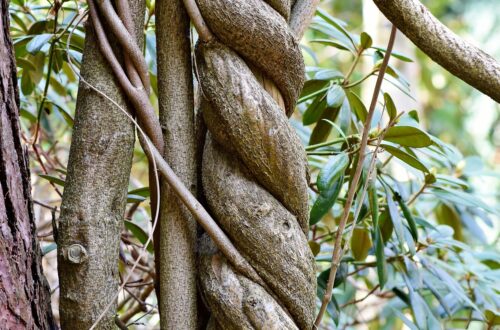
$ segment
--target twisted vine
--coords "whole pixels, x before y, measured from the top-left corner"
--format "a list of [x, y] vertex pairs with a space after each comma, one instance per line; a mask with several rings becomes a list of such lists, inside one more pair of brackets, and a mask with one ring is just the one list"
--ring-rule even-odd
[[203, 115], [208, 131], [204, 148], [202, 177], [204, 193], [210, 210], [238, 250], [259, 274], [267, 285], [268, 290], [236, 271], [214, 247], [208, 238], [202, 237], [200, 247], [200, 280], [204, 298], [212, 314], [211, 325], [216, 328], [239, 329], [243, 328], [310, 329], [314, 320], [316, 285], [313, 256], [307, 243], [308, 217], [308, 176], [305, 152], [287, 117], [292, 113], [304, 80], [304, 64], [297, 40], [288, 23], [293, 4], [289, 1], [236, 0], [229, 3], [223, 0], [197, 0], [200, 13], [215, 38], [198, 42], [196, 53], [198, 72], [204, 99]]

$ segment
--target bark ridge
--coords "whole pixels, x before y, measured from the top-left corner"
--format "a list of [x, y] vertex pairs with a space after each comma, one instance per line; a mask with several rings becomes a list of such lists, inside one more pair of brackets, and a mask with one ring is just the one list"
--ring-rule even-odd
[[298, 42], [287, 22], [293, 1], [234, 0], [230, 2], [222, 0], [198, 0], [199, 10], [217, 40], [199, 43], [196, 50], [197, 68], [204, 100], [203, 113], [208, 132], [203, 153], [202, 170], [203, 191], [210, 211], [241, 253], [265, 281], [267, 289], [239, 274], [215, 248], [206, 235], [202, 236], [200, 244], [200, 282], [204, 299], [212, 313], [209, 327], [227, 329], [311, 329], [314, 320], [316, 285], [314, 259], [307, 242], [308, 218], [308, 176], [305, 152], [287, 117], [292, 113], [304, 79], [304, 65]]

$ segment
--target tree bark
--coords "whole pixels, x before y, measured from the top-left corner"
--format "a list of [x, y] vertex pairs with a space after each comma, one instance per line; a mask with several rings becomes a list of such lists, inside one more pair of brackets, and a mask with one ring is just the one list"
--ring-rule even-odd
[[8, 0], [0, 0], [0, 159], [0, 324], [3, 329], [52, 329], [56, 327], [52, 314], [50, 302], [50, 289], [42, 271], [41, 253], [36, 235], [35, 220], [32, 208], [30, 178], [28, 156], [23, 150], [20, 137], [19, 114], [19, 104], [15, 60], [9, 29]]
[[417, 0], [373, 0], [383, 14], [419, 48], [433, 60], [454, 75], [493, 99], [500, 104], [500, 63], [477, 47], [459, 37], [440, 22]]
[[[108, 100], [81, 82], [79, 87], [72, 144], [70, 151], [67, 175], [59, 222], [58, 253], [58, 268], [60, 284], [60, 305], [61, 325], [63, 329], [89, 329], [103, 312], [118, 290], [118, 263], [120, 236], [125, 208], [128, 182], [132, 160], [134, 141], [134, 127], [128, 118]], [[92, 28], [88, 25], [81, 72], [83, 78], [123, 107], [131, 109], [106, 60], [102, 57]], [[144, 1], [130, 0], [130, 6], [136, 29], [136, 39], [139, 45], [143, 44]], [[105, 314], [98, 327], [100, 329], [114, 329], [115, 304]]]
[[[189, 190], [196, 195], [196, 165], [192, 71], [189, 29], [189, 20], [181, 0], [159, 0], [156, 5], [156, 18], [159, 109], [165, 144], [165, 159]], [[159, 303], [162, 329], [197, 329], [196, 258], [195, 254], [196, 232], [196, 221], [166, 182], [162, 182], [159, 243], [160, 254], [156, 259], [159, 264]]]

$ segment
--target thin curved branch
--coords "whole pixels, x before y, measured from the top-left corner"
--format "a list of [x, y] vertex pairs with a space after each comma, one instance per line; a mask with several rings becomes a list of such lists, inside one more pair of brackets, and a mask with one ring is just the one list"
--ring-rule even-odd
[[208, 27], [200, 12], [195, 0], [183, 0], [184, 5], [189, 16], [201, 40], [207, 42], [215, 38], [214, 36]]
[[88, 0], [90, 14], [100, 50], [108, 62], [118, 81], [130, 100], [134, 104], [134, 108], [138, 110], [136, 113], [146, 133], [158, 149], [162, 152], [164, 147], [163, 138], [160, 126], [145, 90], [135, 88], [131, 83], [123, 69], [115, 56], [107, 38], [97, 12], [97, 9], [93, 0]]
[[120, 18], [109, 0], [97, 0], [97, 4], [103, 17], [114, 35], [117, 39], [125, 52], [127, 53], [137, 70], [146, 91], [149, 91], [150, 87], [149, 74], [148, 68], [141, 51], [133, 42], [134, 38], [130, 34]]
[[289, 24], [291, 29], [294, 33], [298, 41], [301, 39], [305, 31], [312, 19], [316, 11], [316, 9], [319, 4], [320, 0], [297, 0], [293, 6], [290, 18]]
[[500, 104], [500, 63], [477, 47], [459, 37], [431, 14], [426, 7], [417, 0], [374, 0], [374, 2], [385, 16], [419, 48], [433, 60], [454, 75], [493, 99]]

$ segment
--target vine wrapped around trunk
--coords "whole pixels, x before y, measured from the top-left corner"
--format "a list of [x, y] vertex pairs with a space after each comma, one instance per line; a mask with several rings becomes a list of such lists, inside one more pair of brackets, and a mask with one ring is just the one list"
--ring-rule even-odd
[[299, 139], [286, 117], [292, 113], [303, 83], [304, 65], [298, 43], [287, 22], [293, 4], [289, 1], [236, 0], [229, 2], [221, 0], [197, 0], [200, 12], [216, 39], [197, 44], [197, 65], [202, 91], [205, 98], [203, 112], [208, 131], [203, 158], [203, 188], [210, 210], [238, 249], [268, 285], [267, 289], [239, 274], [215, 248], [206, 236], [200, 240], [200, 280], [204, 298], [212, 313], [211, 326], [227, 329], [256, 328], [285, 329], [310, 329], [314, 321], [316, 285], [313, 256], [307, 242], [308, 218], [308, 177], [305, 153]]

